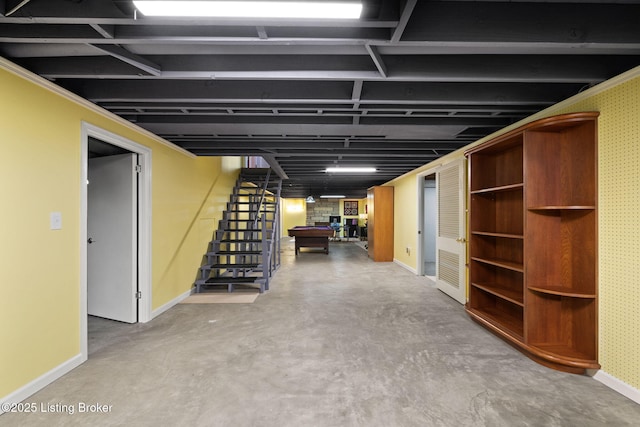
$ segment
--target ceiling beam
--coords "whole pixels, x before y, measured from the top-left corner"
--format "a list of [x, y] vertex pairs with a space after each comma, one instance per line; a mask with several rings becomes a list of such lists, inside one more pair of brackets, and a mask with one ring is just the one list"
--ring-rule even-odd
[[353, 85], [351, 100], [353, 101], [354, 105], [354, 109], [359, 107], [359, 103], [361, 98], [363, 84], [363, 80], [354, 80]]
[[162, 73], [160, 66], [144, 58], [134, 54], [119, 46], [105, 45], [91, 45], [94, 47], [106, 53], [111, 56], [137, 68], [153, 76], [160, 76]]
[[285, 171], [282, 168], [275, 157], [271, 155], [264, 155], [260, 156], [263, 157], [278, 176], [282, 179], [289, 179], [289, 177]]
[[269, 38], [266, 30], [264, 26], [257, 26], [256, 29], [258, 35], [261, 40], [265, 40]]
[[114, 39], [115, 37], [115, 26], [113, 25], [106, 25], [90, 24], [90, 25], [94, 30], [100, 34], [106, 39]]
[[[49, 57], [23, 58], [22, 63], [39, 74], [52, 79], [62, 79], [66, 78], [95, 80], [108, 78], [116, 80], [147, 80], [151, 78], [158, 80], [284, 80], [341, 81], [348, 82], [351, 100], [357, 104], [362, 97], [362, 86], [374, 81], [405, 82], [440, 82], [463, 83], [467, 82], [530, 83], [589, 83], [602, 81], [610, 77], [614, 69], [630, 69], [638, 64], [638, 55], [518, 55], [514, 57], [507, 55], [390, 55], [376, 63], [381, 68], [376, 72], [368, 57], [363, 55], [213, 55], [198, 55], [187, 58], [179, 55], [154, 55], [142, 57], [127, 53], [132, 61], [152, 63], [157, 68], [163, 68], [160, 76], [139, 75], [138, 69], [121, 68], [117, 63], [109, 63], [101, 56], [86, 56], [81, 62], [74, 56], [65, 58], [57, 56]], [[122, 48], [106, 45], [90, 45], [105, 52], [110, 51], [125, 53]], [[374, 47], [369, 47], [374, 52], [378, 52]]]
[[369, 44], [365, 44], [365, 47], [376, 67], [382, 78], [388, 78], [387, 68], [385, 64], [383, 59], [379, 53], [376, 47]]
[[27, 17], [7, 17], [6, 23], [17, 24], [40, 24], [63, 25], [88, 25], [92, 24], [103, 25], [113, 25], [133, 27], [156, 26], [169, 26], [203, 27], [222, 26], [235, 27], [239, 26], [252, 27], [262, 26], [269, 27], [278, 27], [357, 28], [380, 28], [395, 29], [398, 24], [398, 20], [374, 20], [360, 19], [350, 20], [314, 19], [303, 20], [287, 19], [257, 19], [203, 18], [176, 17], [166, 18], [148, 18], [140, 17], [136, 18], [100, 17], [45, 16], [34, 16]]
[[[276, 108], [293, 112], [300, 111], [317, 112], [319, 106], [323, 111], [352, 112], [346, 100], [344, 105], [339, 103], [334, 104], [321, 102], [311, 104], [301, 103], [282, 103], [277, 101], [258, 103], [245, 103], [240, 100], [236, 103], [225, 101], [207, 103], [187, 102], [176, 103], [172, 102], [165, 103], [145, 102], [125, 102], [102, 103], [103, 107], [113, 111], [127, 112], [132, 109], [139, 109], [144, 112], [180, 110], [186, 108], [191, 111], [222, 111], [232, 107], [235, 111], [262, 111], [266, 109]], [[397, 103], [386, 103], [380, 104], [363, 101], [363, 107], [372, 114], [378, 111], [392, 111], [403, 112], [409, 109], [417, 113], [428, 113], [448, 115], [452, 112], [463, 115], [484, 114], [499, 114], [512, 113], [516, 115], [524, 114], [529, 115], [540, 110], [540, 108], [514, 105], [476, 105], [454, 104], [427, 105]]]
[[[353, 110], [358, 110], [360, 106], [360, 101], [362, 90], [363, 84], [363, 80], [354, 80], [353, 88], [352, 92]], [[359, 115], [354, 115], [352, 121], [353, 119], [352, 125], [358, 125], [360, 119]]]
[[[32, 0], [22, 0], [15, 6], [11, 9], [6, 11], [5, 16], [8, 17], [12, 15], [18, 11]], [[4, 7], [3, 10], [5, 10]]]
[[[156, 123], [171, 123], [177, 125], [222, 124], [228, 123], [243, 124], [250, 124], [254, 123], [291, 125], [313, 123], [326, 126], [344, 124], [350, 124], [352, 116], [332, 116], [328, 117], [314, 116], [287, 116], [274, 114], [270, 115], [223, 115], [207, 116], [191, 115], [182, 113], [178, 114], [160, 115], [154, 116], [130, 114], [121, 114], [121, 116], [136, 121], [140, 126], [152, 125]], [[458, 126], [462, 127], [467, 126], [494, 127], [507, 126], [513, 122], [513, 118], [505, 118], [497, 116], [479, 117], [446, 116], [428, 117], [415, 117], [411, 115], [391, 116], [378, 115], [374, 116], [363, 116], [360, 120], [360, 125], [405, 125]]]
[[358, 151], [352, 151], [348, 148], [327, 152], [327, 150], [300, 150], [280, 151], [262, 148], [253, 148], [243, 146], [229, 149], [220, 149], [198, 148], [189, 147], [188, 150], [195, 152], [221, 156], [256, 155], [271, 155], [277, 158], [302, 155], [306, 158], [333, 156], [341, 156], [345, 158], [356, 158], [363, 157], [370, 161], [375, 158], [386, 159], [396, 157], [402, 159], [409, 157], [413, 157], [416, 159], [434, 159], [440, 157], [431, 150], [408, 150], [396, 151], [392, 149], [386, 150], [377, 150], [368, 152]]
[[[300, 103], [351, 103], [353, 83], [349, 81], [251, 81], [233, 80], [222, 82], [185, 80], [169, 84], [160, 80], [125, 80], [119, 81], [79, 80], [75, 82], [63, 82], [65, 86], [78, 91], [83, 96], [95, 102], [184, 102], [201, 102]], [[505, 82], [397, 82], [375, 81], [366, 83], [366, 90], [360, 102], [401, 105], [405, 104], [496, 105], [518, 105], [554, 103], [580, 92], [585, 83], [559, 85], [543, 82], [534, 84]]]
[[393, 31], [390, 41], [395, 44], [399, 42], [412, 14], [416, 4], [418, 0], [407, 0], [402, 11], [398, 24]]
[[[166, 137], [174, 141], [186, 149], [210, 149], [214, 150], [223, 149], [236, 149], [240, 143], [248, 149], [295, 150], [316, 150], [321, 149], [329, 152], [345, 148], [343, 142], [331, 142], [321, 141], [311, 142], [289, 141], [255, 141], [251, 139], [237, 140], [224, 140], [214, 139], [205, 141], [195, 140], [190, 140], [189, 137], [177, 138]], [[458, 148], [462, 145], [468, 144], [470, 141], [453, 142], [449, 140], [445, 141], [439, 141], [417, 140], [413, 142], [399, 142], [384, 140], [386, 141], [370, 142], [351, 141], [348, 148], [355, 153], [360, 152], [372, 152], [377, 150], [418, 151], [445, 150], [454, 150]]]

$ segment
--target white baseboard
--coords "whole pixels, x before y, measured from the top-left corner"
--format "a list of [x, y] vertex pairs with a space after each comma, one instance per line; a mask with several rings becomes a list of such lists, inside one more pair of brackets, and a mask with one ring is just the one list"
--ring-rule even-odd
[[[80, 365], [88, 359], [80, 354], [78, 354], [60, 365], [6, 396], [0, 399], [0, 408], [2, 407], [4, 403], [17, 403], [21, 402], [55, 381]], [[0, 415], [5, 412], [1, 409], [0, 409]]]
[[640, 404], [640, 390], [624, 382], [601, 370], [598, 370], [593, 377], [596, 380], [608, 387], [628, 398], [639, 404]]
[[[0, 404], [7, 403], [16, 403], [21, 402], [63, 376], [86, 361], [87, 357], [81, 354], [78, 354], [55, 368], [39, 377], [8, 395], [0, 399]], [[191, 289], [163, 305], [152, 312], [152, 318], [157, 317], [191, 295], [192, 291]], [[5, 412], [0, 409], [0, 416]]]
[[405, 264], [394, 258], [393, 261], [395, 263], [407, 270], [417, 275], [418, 273], [416, 269], [409, 266]]
[[171, 308], [185, 299], [191, 295], [194, 289], [190, 289], [190, 290], [184, 293], [164, 304], [156, 309], [152, 311], [151, 318], [152, 319], [160, 315]]
[[[21, 402], [85, 362], [87, 358], [80, 354], [70, 359], [10, 394], [0, 399], [0, 406], [4, 403], [16, 403]], [[632, 386], [599, 369], [593, 376], [593, 378], [608, 387], [637, 403], [640, 404], [640, 391]], [[191, 289], [163, 305], [152, 312], [152, 318], [155, 318], [188, 297], [193, 293]], [[393, 262], [417, 275], [416, 270], [399, 261], [395, 259]], [[0, 409], [0, 415], [5, 413]]]

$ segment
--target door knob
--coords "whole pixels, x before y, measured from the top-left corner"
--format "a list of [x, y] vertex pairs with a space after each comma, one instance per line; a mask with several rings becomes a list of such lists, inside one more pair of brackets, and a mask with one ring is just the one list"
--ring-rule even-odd
[[462, 243], [465, 243], [466, 241], [466, 239], [461, 237], [462, 238], [458, 238], [457, 237], [456, 242]]
[[96, 241], [91, 238], [90, 238], [87, 240], [88, 244], [91, 244], [95, 242]]

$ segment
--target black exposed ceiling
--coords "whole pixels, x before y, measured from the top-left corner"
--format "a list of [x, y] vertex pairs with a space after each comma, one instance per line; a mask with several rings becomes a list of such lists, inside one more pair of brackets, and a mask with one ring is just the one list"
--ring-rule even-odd
[[[640, 0], [614, 1], [465, 1], [365, 0], [364, 18], [356, 21], [320, 21], [148, 18], [135, 13], [130, 0], [0, 0], [0, 54], [28, 69], [200, 156], [240, 155], [264, 157], [285, 179], [284, 197], [303, 197], [330, 193], [362, 198], [369, 186], [381, 184], [640, 64]], [[374, 166], [379, 172], [365, 176], [340, 176], [324, 173], [327, 166]]]

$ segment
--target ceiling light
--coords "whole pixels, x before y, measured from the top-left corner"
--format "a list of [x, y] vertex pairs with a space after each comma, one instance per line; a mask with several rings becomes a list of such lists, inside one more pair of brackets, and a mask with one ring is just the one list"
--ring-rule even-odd
[[314, 200], [313, 196], [309, 195], [306, 199], [306, 203], [315, 203], [315, 198]]
[[369, 173], [376, 172], [378, 169], [371, 167], [328, 167], [324, 172], [331, 173]]
[[341, 195], [321, 195], [320, 198], [344, 198], [347, 196]]
[[230, 17], [253, 18], [301, 18], [324, 19], [359, 19], [362, 9], [362, 4], [358, 2], [323, 2], [319, 1], [311, 2], [275, 1], [220, 1], [210, 0], [190, 1], [134, 0], [133, 5], [146, 16], [183, 17]]

